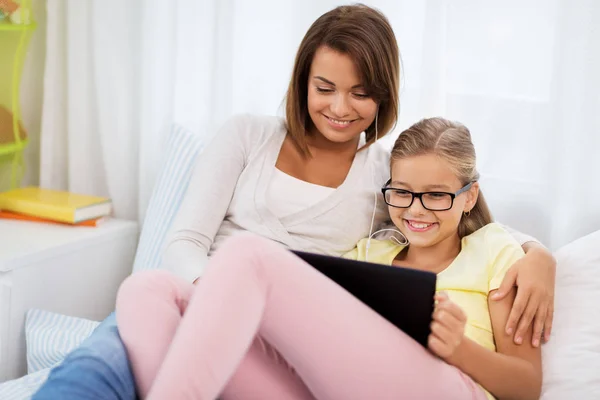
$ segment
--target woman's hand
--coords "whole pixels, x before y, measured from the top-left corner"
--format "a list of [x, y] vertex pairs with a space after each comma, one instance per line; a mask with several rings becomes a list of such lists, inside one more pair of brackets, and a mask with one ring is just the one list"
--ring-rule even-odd
[[436, 304], [431, 325], [431, 333], [428, 339], [428, 347], [434, 354], [447, 361], [453, 356], [463, 340], [465, 327], [467, 319], [466, 315], [461, 308], [450, 300], [446, 293], [441, 292], [435, 295]]
[[532, 340], [533, 347], [539, 346], [542, 334], [544, 331], [544, 341], [548, 341], [551, 335], [554, 307], [554, 294], [556, 267], [556, 261], [548, 250], [538, 244], [526, 251], [526, 255], [511, 266], [497, 292], [492, 296], [492, 300], [499, 300], [503, 298], [509, 293], [513, 286], [517, 286], [517, 294], [506, 325], [506, 333], [510, 335], [514, 334], [513, 340], [517, 344], [521, 344], [525, 334], [533, 320], [534, 326]]

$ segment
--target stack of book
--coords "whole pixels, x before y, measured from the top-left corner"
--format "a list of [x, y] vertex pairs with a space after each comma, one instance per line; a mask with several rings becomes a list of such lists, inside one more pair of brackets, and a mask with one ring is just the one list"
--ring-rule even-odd
[[112, 213], [112, 201], [107, 198], [77, 194], [64, 191], [53, 190], [36, 187], [25, 187], [4, 192], [0, 192], [0, 219], [13, 219], [40, 222], [46, 222], [82, 226], [98, 226], [104, 219]]

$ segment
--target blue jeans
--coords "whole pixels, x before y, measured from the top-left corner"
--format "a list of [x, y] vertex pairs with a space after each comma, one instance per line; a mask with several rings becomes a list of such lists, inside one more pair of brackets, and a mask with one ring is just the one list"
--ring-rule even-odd
[[131, 400], [135, 400], [137, 396], [133, 376], [124, 345], [118, 333], [115, 312], [108, 316], [80, 346], [69, 354], [61, 364], [52, 370], [46, 382], [34, 396], [31, 400], [69, 400], [74, 399]]

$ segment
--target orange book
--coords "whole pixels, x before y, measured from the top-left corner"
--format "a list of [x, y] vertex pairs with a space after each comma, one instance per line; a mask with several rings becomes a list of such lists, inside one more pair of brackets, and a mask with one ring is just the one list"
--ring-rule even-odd
[[0, 219], [9, 219], [27, 221], [35, 222], [52, 223], [63, 225], [75, 226], [96, 227], [105, 219], [103, 217], [95, 219], [87, 220], [77, 223], [71, 224], [32, 216], [0, 210]]

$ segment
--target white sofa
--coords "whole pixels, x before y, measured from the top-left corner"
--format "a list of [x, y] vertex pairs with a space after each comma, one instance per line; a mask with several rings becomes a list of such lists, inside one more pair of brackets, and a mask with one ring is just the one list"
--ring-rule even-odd
[[[561, 248], [556, 253], [558, 264], [554, 328], [551, 342], [543, 346], [543, 358], [544, 378], [542, 400], [587, 399], [600, 399], [600, 309], [597, 305], [595, 295], [600, 295], [600, 230]], [[159, 264], [163, 241], [186, 188], [194, 162], [202, 147], [202, 141], [193, 134], [180, 127], [175, 126], [169, 140], [166, 160], [158, 178], [142, 229], [133, 270], [156, 268]], [[29, 398], [45, 380], [51, 367], [62, 360], [67, 353], [79, 345], [97, 326], [97, 322], [53, 314], [39, 310], [31, 310], [27, 315], [28, 375], [20, 379], [0, 384], [0, 400], [19, 400]]]

